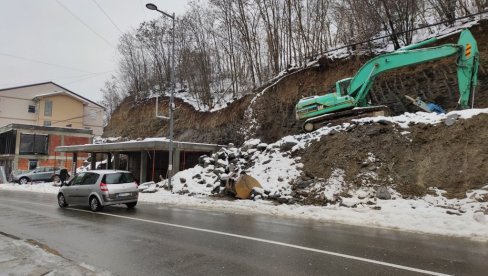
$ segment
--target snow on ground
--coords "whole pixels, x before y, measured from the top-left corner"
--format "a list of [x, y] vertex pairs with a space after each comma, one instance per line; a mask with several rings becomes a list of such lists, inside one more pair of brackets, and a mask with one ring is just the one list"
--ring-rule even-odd
[[397, 116], [389, 117], [382, 116], [374, 117], [363, 118], [355, 120], [352, 122], [363, 123], [368, 123], [382, 121], [388, 121], [397, 124], [403, 128], [408, 128], [409, 125], [414, 124], [437, 124], [449, 118], [458, 119], [468, 119], [479, 114], [488, 113], [488, 107], [483, 109], [469, 109], [457, 111], [452, 111], [445, 114], [440, 114], [424, 112], [409, 113], [405, 113]]
[[[182, 85], [178, 83], [173, 94], [174, 97], [182, 100], [186, 103], [192, 106], [195, 110], [205, 112], [215, 112], [222, 109], [226, 108], [229, 104], [245, 95], [239, 95], [236, 97], [231, 93], [225, 92], [231, 90], [232, 84], [230, 80], [226, 78], [226, 80], [222, 87], [211, 87], [210, 89], [214, 96], [213, 105], [210, 107], [205, 105], [193, 94], [187, 89], [187, 85]], [[147, 99], [155, 98], [155, 97], [163, 95], [168, 97], [172, 94], [170, 89], [161, 89], [159, 85], [155, 85], [154, 88], [148, 91]], [[250, 87], [242, 86], [240, 90], [243, 91], [247, 91], [253, 89]]]
[[[424, 112], [408, 113], [408, 112], [397, 116], [385, 117], [387, 116], [368, 117], [359, 119], [355, 119], [350, 123], [345, 123], [341, 125], [333, 126], [326, 126], [310, 133], [284, 137], [282, 140], [293, 140], [297, 142], [297, 145], [291, 150], [293, 151], [304, 148], [311, 142], [320, 140], [321, 137], [328, 135], [332, 132], [337, 132], [346, 131], [353, 124], [363, 124], [374, 123], [384, 121], [393, 123], [405, 129], [408, 129], [410, 125], [423, 124], [430, 124], [435, 125], [444, 122], [449, 118], [453, 120], [464, 119], [468, 119], [480, 114], [488, 114], [488, 108], [481, 109], [469, 109], [449, 112], [446, 114], [440, 114]], [[409, 134], [408, 130], [401, 133], [404, 134]]]
[[[212, 190], [229, 176], [224, 168], [228, 168], [231, 154], [238, 159], [237, 167], [245, 161], [252, 164], [244, 170], [259, 181], [265, 190], [272, 192], [278, 192], [283, 196], [289, 195], [291, 187], [290, 182], [299, 177], [302, 166], [298, 157], [293, 157], [290, 153], [306, 147], [309, 143], [333, 132], [345, 131], [353, 124], [365, 124], [382, 120], [391, 122], [405, 128], [412, 124], [439, 124], [448, 118], [467, 119], [482, 113], [488, 113], [488, 108], [448, 112], [448, 114], [436, 114], [423, 112], [407, 113], [399, 116], [364, 118], [337, 126], [321, 128], [311, 133], [287, 136], [272, 144], [267, 145], [256, 139], [248, 140], [241, 149], [230, 147], [220, 153], [228, 157], [222, 159], [209, 157], [204, 158], [205, 167], [199, 165], [193, 168], [180, 172], [174, 176], [174, 193], [156, 187], [156, 184], [148, 184], [152, 193], [140, 193], [140, 201], [194, 208], [246, 214], [258, 214], [326, 221], [365, 226], [380, 227], [408, 231], [470, 238], [472, 239], [488, 241], [488, 203], [485, 199], [488, 195], [488, 185], [478, 190], [469, 190], [465, 199], [448, 199], [443, 196], [441, 190], [432, 190], [434, 194], [415, 199], [404, 199], [389, 187], [393, 199], [385, 200], [370, 196], [372, 192], [368, 187], [348, 192], [350, 197], [343, 197], [341, 203], [324, 206], [316, 206], [292, 204], [278, 204], [274, 201], [262, 200], [222, 200], [210, 196]], [[52, 183], [40, 183], [30, 185], [0, 184], [0, 190], [14, 190], [56, 194], [59, 188], [52, 186]], [[329, 179], [325, 180], [326, 187], [324, 193], [327, 198], [344, 191], [346, 185], [341, 170], [336, 170]], [[367, 160], [375, 160], [374, 153], [369, 153]], [[367, 179], [374, 182], [374, 174]], [[183, 189], [187, 189], [186, 194], [179, 194]], [[55, 198], [52, 204], [56, 204]]]
[[0, 258], [2, 265], [1, 275], [70, 275], [74, 276], [89, 275], [113, 275], [108, 271], [103, 271], [84, 263], [78, 264], [70, 260], [56, 254], [50, 252], [37, 242], [32, 240], [21, 240], [9, 237], [4, 235], [0, 235]]
[[[376, 200], [376, 208], [372, 208], [362, 200], [362, 192], [358, 191], [352, 198], [348, 198], [348, 205], [355, 205], [354, 209], [338, 205], [320, 206], [294, 205], [277, 205], [273, 202], [262, 200], [221, 200], [206, 196], [192, 196], [175, 194], [165, 190], [160, 190], [154, 193], [140, 193], [139, 201], [207, 210], [246, 214], [254, 214], [278, 216], [289, 218], [297, 218], [310, 220], [334, 222], [362, 226], [377, 227], [432, 234], [436, 234], [459, 237], [464, 237], [476, 240], [488, 241], [488, 215], [483, 214], [482, 210], [488, 210], [488, 202], [478, 202], [479, 197], [488, 194], [488, 186], [487, 189], [470, 191], [466, 199], [447, 199], [441, 195], [442, 191], [438, 190], [436, 196], [428, 195], [418, 199], [403, 199], [395, 194], [391, 200]], [[53, 187], [51, 183], [40, 183], [31, 185], [5, 184], [0, 184], [0, 190], [15, 190], [56, 194], [59, 188]], [[339, 189], [341, 178], [331, 180], [335, 189]], [[57, 204], [54, 198], [52, 204]]]

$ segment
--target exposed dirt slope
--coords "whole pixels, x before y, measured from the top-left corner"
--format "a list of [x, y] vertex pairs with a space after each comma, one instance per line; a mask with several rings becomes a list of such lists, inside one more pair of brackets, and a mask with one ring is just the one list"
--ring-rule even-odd
[[[198, 112], [194, 110], [192, 106], [175, 97], [176, 110], [175, 115], [175, 139], [181, 141], [201, 142], [222, 144], [226, 144], [230, 142], [237, 143], [243, 143], [243, 137], [237, 133], [243, 119], [244, 110], [249, 102], [249, 96], [233, 103], [228, 108], [214, 113], [206, 112]], [[104, 131], [104, 136], [109, 137], [117, 137], [119, 136], [132, 138], [162, 136], [163, 137], [167, 136], [169, 124], [167, 120], [159, 119], [155, 118], [155, 98], [141, 102], [135, 103], [133, 98], [129, 97], [124, 100], [114, 113], [109, 123]], [[160, 114], [168, 114], [168, 99], [164, 98], [160, 103]]]
[[[388, 186], [395, 184], [397, 189], [404, 195], [421, 195], [425, 193], [427, 187], [435, 187], [446, 190], [451, 197], [465, 197], [465, 191], [469, 189], [480, 188], [488, 184], [488, 114], [481, 114], [468, 120], [458, 120], [452, 127], [444, 124], [432, 125], [414, 125], [406, 129], [390, 124], [383, 125], [377, 124], [358, 126], [349, 132], [342, 132], [323, 137], [320, 141], [314, 143], [301, 154], [307, 176], [328, 179], [335, 168], [344, 170], [349, 182], [361, 186], [364, 181], [372, 180], [375, 184]], [[377, 178], [370, 174], [376, 174]]]

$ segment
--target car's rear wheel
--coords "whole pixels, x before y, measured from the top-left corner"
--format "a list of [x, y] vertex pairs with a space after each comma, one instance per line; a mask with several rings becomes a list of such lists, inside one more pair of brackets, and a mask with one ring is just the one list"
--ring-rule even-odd
[[66, 198], [65, 200], [64, 194], [59, 194], [58, 197], [58, 204], [61, 208], [68, 207], [68, 204], [66, 202]]
[[91, 211], [95, 212], [99, 211], [102, 207], [97, 197], [93, 196], [91, 197], [89, 202]]
[[23, 185], [28, 184], [29, 180], [29, 178], [25, 177], [23, 177], [19, 179], [19, 184]]
[[132, 202], [130, 203], [126, 203], [127, 208], [130, 209], [134, 208], [137, 204], [137, 202]]

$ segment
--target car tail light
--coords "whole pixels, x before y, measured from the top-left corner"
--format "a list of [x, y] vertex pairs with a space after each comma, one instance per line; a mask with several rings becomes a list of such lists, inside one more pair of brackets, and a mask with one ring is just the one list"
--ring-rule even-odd
[[106, 192], [108, 192], [108, 189], [107, 184], [106, 184], [102, 182], [101, 181], [100, 186], [101, 191]]

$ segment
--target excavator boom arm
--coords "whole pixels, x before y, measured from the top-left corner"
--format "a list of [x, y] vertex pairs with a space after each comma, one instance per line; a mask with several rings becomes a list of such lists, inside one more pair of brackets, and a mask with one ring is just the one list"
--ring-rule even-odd
[[[459, 103], [462, 108], [469, 108], [469, 104], [470, 96], [474, 97], [474, 93], [476, 88], [477, 82], [477, 78], [479, 62], [479, 52], [476, 40], [468, 30], [464, 30], [461, 34], [458, 43], [458, 45], [462, 46], [462, 49], [457, 61], [457, 73], [459, 85], [460, 95]], [[471, 101], [473, 106], [474, 103], [474, 99]]]
[[457, 55], [458, 78], [460, 93], [460, 103], [463, 108], [467, 108], [469, 97], [477, 81], [476, 77], [479, 59], [479, 55], [475, 39], [468, 30], [464, 30], [461, 34], [458, 44], [447, 44], [434, 47], [410, 50], [408, 49], [401, 49], [398, 51], [376, 57], [365, 63], [352, 79], [346, 93], [355, 99], [358, 106], [366, 106], [366, 97], [376, 76], [380, 74], [391, 70], [437, 60], [451, 56]]
[[362, 66], [361, 68], [353, 78], [347, 90], [347, 94], [355, 98], [358, 103], [361, 106], [365, 105], [365, 100], [371, 86], [374, 81], [375, 77], [388, 71], [431, 61], [437, 60], [451, 56], [456, 55], [461, 49], [458, 45], [454, 44], [441, 45], [443, 46], [404, 51], [399, 51], [382, 55], [372, 59]]

